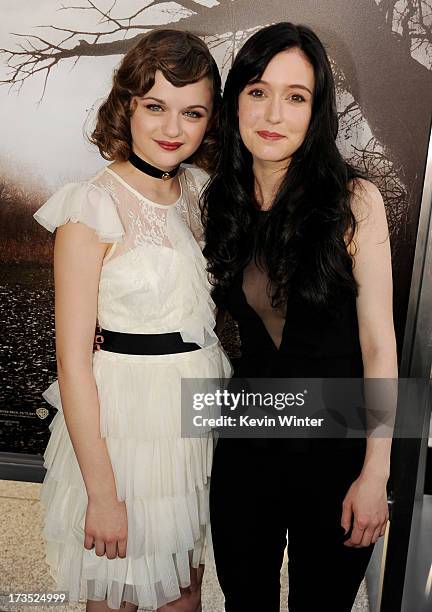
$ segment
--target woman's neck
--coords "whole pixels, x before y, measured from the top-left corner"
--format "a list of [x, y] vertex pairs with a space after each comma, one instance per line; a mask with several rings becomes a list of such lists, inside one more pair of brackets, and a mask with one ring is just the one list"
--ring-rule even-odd
[[284, 177], [290, 161], [285, 160], [278, 162], [258, 160], [255, 158], [253, 162], [253, 170], [255, 181], [255, 197], [262, 210], [270, 209], [272, 205], [280, 185]]
[[128, 184], [151, 200], [163, 204], [170, 204], [176, 201], [180, 195], [180, 186], [178, 176], [166, 181], [147, 175], [136, 168], [126, 161], [124, 162], [115, 162], [109, 166], [125, 180]]

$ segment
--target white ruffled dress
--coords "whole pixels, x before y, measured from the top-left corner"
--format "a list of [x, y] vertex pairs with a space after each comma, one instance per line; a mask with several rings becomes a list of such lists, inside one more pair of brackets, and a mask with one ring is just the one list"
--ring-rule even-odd
[[41, 490], [41, 501], [44, 507], [44, 536], [47, 561], [59, 589], [69, 591], [70, 602], [86, 599], [105, 600], [111, 608], [118, 608], [123, 600], [133, 602], [142, 610], [153, 610], [180, 597], [180, 588], [190, 585], [190, 563], [195, 567], [204, 562], [206, 541], [209, 537], [208, 493], [213, 451], [213, 433], [193, 438], [181, 437], [181, 378], [222, 378], [231, 376], [231, 366], [214, 332], [214, 309], [202, 251], [202, 229], [197, 197], [208, 176], [196, 168], [182, 167], [179, 172], [182, 194], [174, 205], [161, 205], [148, 200], [109, 168], [105, 168], [89, 181], [67, 184], [50, 198], [35, 214], [35, 219], [50, 231], [67, 222], [80, 222], [94, 229], [101, 241], [111, 243], [101, 270], [98, 300], [98, 322], [102, 328], [127, 333], [162, 333], [180, 331], [183, 341], [200, 344], [200, 350], [168, 355], [127, 355], [100, 350], [94, 353], [93, 368], [100, 404], [100, 434], [106, 441], [114, 472], [118, 499], [126, 502], [128, 521], [127, 557], [110, 560], [84, 548], [84, 523], [87, 504], [86, 489], [65, 423], [57, 380], [44, 393], [44, 398], [58, 410], [50, 426], [51, 434], [44, 456], [47, 471]]

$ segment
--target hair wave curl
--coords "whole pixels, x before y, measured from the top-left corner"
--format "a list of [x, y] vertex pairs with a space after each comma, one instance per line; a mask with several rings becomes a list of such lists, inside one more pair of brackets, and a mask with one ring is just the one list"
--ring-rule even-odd
[[114, 71], [112, 88], [107, 98], [99, 108], [95, 128], [89, 138], [90, 142], [97, 146], [103, 158], [110, 161], [124, 161], [128, 159], [131, 151], [132, 143], [130, 126], [131, 108], [131, 101], [134, 96], [144, 96], [154, 84], [156, 71], [161, 71], [164, 77], [174, 86], [180, 87], [197, 82], [204, 78], [208, 78], [213, 88], [213, 113], [204, 139], [197, 151], [187, 161], [209, 171], [213, 170], [219, 150], [218, 125], [219, 111], [221, 100], [221, 80], [217, 65], [205, 43], [197, 36], [189, 32], [167, 29], [155, 30], [143, 35], [137, 43], [124, 57], [119, 67]]

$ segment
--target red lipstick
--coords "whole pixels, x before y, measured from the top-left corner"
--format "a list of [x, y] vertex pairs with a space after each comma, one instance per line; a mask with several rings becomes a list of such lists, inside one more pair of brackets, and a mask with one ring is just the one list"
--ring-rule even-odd
[[183, 144], [182, 142], [178, 142], [162, 141], [155, 140], [155, 141], [159, 146], [165, 150], [170, 151], [174, 151], [178, 149]]
[[283, 135], [276, 132], [270, 132], [266, 131], [262, 130], [264, 131], [258, 131], [257, 134], [264, 139], [269, 140], [278, 140], [284, 138], [284, 136]]

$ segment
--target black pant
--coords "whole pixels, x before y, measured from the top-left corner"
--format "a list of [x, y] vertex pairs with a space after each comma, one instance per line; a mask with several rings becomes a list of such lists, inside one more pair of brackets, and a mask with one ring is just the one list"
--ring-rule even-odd
[[280, 612], [280, 573], [288, 529], [289, 612], [350, 611], [374, 548], [373, 544], [365, 548], [350, 548], [343, 545], [344, 531], [340, 524], [343, 500], [350, 485], [360, 473], [365, 453], [357, 449], [333, 451], [329, 448], [321, 452], [287, 453], [286, 440], [255, 441], [251, 440], [219, 439], [216, 448], [212, 474], [210, 496], [211, 522], [217, 572], [224, 595], [226, 612]]

